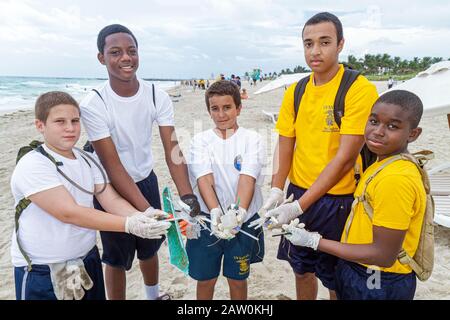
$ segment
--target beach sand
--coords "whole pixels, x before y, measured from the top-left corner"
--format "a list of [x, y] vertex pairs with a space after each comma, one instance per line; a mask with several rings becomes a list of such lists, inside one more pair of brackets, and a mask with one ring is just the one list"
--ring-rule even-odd
[[[33, 112], [28, 110], [2, 115], [0, 119], [0, 141], [2, 141], [2, 156], [0, 163], [0, 299], [15, 299], [13, 272], [9, 253], [12, 230], [14, 225], [13, 202], [9, 184], [18, 148], [29, 143], [33, 139], [42, 139], [35, 129]], [[263, 262], [251, 266], [251, 274], [248, 280], [248, 295], [251, 300], [270, 299], [295, 299], [294, 276], [288, 263], [276, 259], [279, 238], [273, 238], [266, 235], [265, 257]], [[204, 91], [180, 87], [171, 92], [182, 96], [174, 103], [176, 130], [183, 151], [187, 151], [190, 140], [194, 134], [210, 128], [213, 124], [207, 113], [204, 101]], [[243, 86], [247, 88], [250, 96], [249, 100], [243, 100], [243, 109], [238, 121], [240, 126], [256, 130], [266, 139], [268, 151], [271, 159], [277, 136], [273, 131], [273, 125], [261, 110], [277, 111], [283, 96], [283, 88], [256, 96], [252, 93], [264, 84], [259, 83], [256, 89], [244, 81]], [[435, 267], [432, 277], [426, 282], [418, 282], [415, 299], [450, 299], [450, 229], [436, 226], [436, 254]], [[410, 147], [410, 151], [429, 149], [434, 151], [436, 159], [431, 161], [428, 169], [450, 159], [450, 150], [448, 146], [450, 135], [446, 117], [423, 118], [421, 124], [424, 130], [422, 136]], [[195, 299], [196, 282], [169, 264], [168, 247], [164, 242], [159, 253], [161, 290], [171, 294], [174, 299]], [[170, 176], [164, 158], [163, 150], [156, 127], [153, 132], [153, 150], [156, 165], [154, 169], [159, 179], [160, 192], [165, 186], [170, 186], [173, 192], [177, 193]], [[145, 299], [143, 280], [136, 259], [132, 268], [127, 274], [127, 299]], [[229, 295], [227, 281], [221, 276], [216, 284], [215, 299], [228, 299]], [[269, 166], [262, 193], [266, 195], [270, 188], [270, 174], [271, 170]], [[318, 299], [328, 299], [328, 292], [323, 286], [319, 285]], [[386, 89], [386, 82], [377, 82], [377, 87], [380, 93]], [[84, 132], [78, 144], [80, 146], [87, 140]], [[98, 244], [101, 249], [101, 243], [98, 236]]]

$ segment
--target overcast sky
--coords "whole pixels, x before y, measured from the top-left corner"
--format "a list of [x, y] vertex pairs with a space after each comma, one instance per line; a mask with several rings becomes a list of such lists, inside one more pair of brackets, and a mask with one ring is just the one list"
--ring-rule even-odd
[[317, 12], [328, 11], [337, 15], [343, 23], [346, 43], [340, 60], [346, 60], [348, 53], [360, 57], [367, 53], [386, 53], [404, 58], [435, 56], [450, 57], [450, 1], [394, 0], [371, 1], [359, 0], [336, 1], [270, 0], [84, 0], [75, 1], [55, 0], [0, 0], [0, 39], [2, 55], [0, 66], [0, 75], [79, 77], [107, 77], [106, 70], [97, 61], [96, 36], [101, 28], [112, 23], [122, 23], [133, 31], [139, 41], [140, 67], [138, 73], [140, 77], [173, 78], [206, 77], [214, 73], [243, 74], [255, 67], [260, 67], [266, 73], [305, 64], [300, 36], [301, 29], [306, 20]]

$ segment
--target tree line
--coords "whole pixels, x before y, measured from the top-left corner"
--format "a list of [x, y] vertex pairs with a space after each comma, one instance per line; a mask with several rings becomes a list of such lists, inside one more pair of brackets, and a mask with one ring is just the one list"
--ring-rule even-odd
[[[381, 75], [385, 74], [402, 75], [417, 73], [426, 69], [433, 64], [445, 60], [441, 57], [422, 57], [424, 58], [415, 57], [410, 60], [401, 58], [397, 56], [393, 57], [386, 53], [382, 54], [367, 54], [363, 57], [359, 59], [352, 55], [349, 55], [347, 61], [342, 63], [366, 75]], [[310, 72], [310, 70], [302, 66], [297, 66], [293, 69], [288, 68], [286, 69], [282, 69], [279, 73], [275, 72], [268, 74], [274, 76], [286, 74]]]

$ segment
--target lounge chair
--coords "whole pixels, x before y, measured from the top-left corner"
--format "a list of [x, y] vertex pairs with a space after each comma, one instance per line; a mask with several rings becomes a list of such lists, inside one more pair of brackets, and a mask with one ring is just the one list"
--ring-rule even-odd
[[263, 113], [270, 118], [274, 125], [275, 123], [276, 125], [276, 122], [278, 118], [278, 112], [270, 112], [263, 110], [262, 111]]
[[435, 213], [434, 222], [440, 225], [450, 228], [450, 174], [447, 169], [450, 169], [450, 163], [445, 163], [428, 171], [429, 175], [430, 182], [431, 188], [431, 193], [435, 202]]

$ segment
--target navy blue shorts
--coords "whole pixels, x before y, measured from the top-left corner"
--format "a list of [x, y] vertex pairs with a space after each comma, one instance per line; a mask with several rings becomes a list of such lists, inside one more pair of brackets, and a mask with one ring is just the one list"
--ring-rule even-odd
[[340, 259], [336, 269], [336, 292], [338, 299], [343, 300], [413, 300], [416, 289], [416, 276], [414, 272], [407, 274], [392, 273], [372, 270], [358, 264]]
[[[353, 195], [331, 195], [327, 194], [318, 200], [299, 217], [300, 222], [304, 223], [307, 230], [320, 233], [323, 238], [333, 240], [340, 241], [341, 237], [353, 200]], [[283, 236], [280, 241], [277, 258], [288, 261], [296, 274], [314, 273], [316, 277], [320, 279], [323, 285], [330, 290], [335, 290], [335, 269], [338, 258], [332, 255], [304, 247], [294, 246], [286, 239]], [[290, 184], [287, 191], [287, 196], [294, 194], [294, 199], [298, 199], [307, 191], [297, 186]]]
[[[32, 269], [29, 273], [26, 267], [15, 267], [14, 272], [15, 282], [16, 300], [57, 300], [56, 296], [55, 296], [51, 280], [50, 269], [47, 265], [32, 265]], [[85, 268], [93, 282], [93, 287], [85, 292], [83, 300], [106, 300], [103, 273], [99, 252], [97, 246], [94, 246], [83, 260]]]
[[[162, 239], [144, 239], [128, 233], [117, 232], [101, 231], [100, 234], [103, 247], [102, 262], [113, 267], [123, 268], [128, 271], [131, 267], [134, 259], [135, 251], [139, 260], [147, 260], [155, 255], [166, 238], [163, 235]], [[145, 179], [136, 183], [139, 189], [153, 208], [161, 209], [161, 205], [157, 177], [153, 171], [152, 171], [149, 176]], [[94, 207], [99, 210], [105, 211], [95, 198], [94, 199]]]
[[202, 230], [199, 239], [187, 239], [186, 248], [189, 260], [189, 275], [194, 279], [200, 281], [210, 280], [218, 277], [222, 266], [222, 256], [223, 258], [223, 275], [227, 278], [235, 280], [244, 280], [248, 278], [250, 271], [250, 264], [262, 261], [264, 256], [264, 236], [262, 228], [256, 230], [248, 227], [249, 223], [259, 217], [256, 213], [249, 221], [243, 224], [241, 229], [257, 237], [259, 242], [239, 232], [233, 239], [229, 240], [219, 239], [214, 235], [210, 235], [210, 231], [206, 230]]

